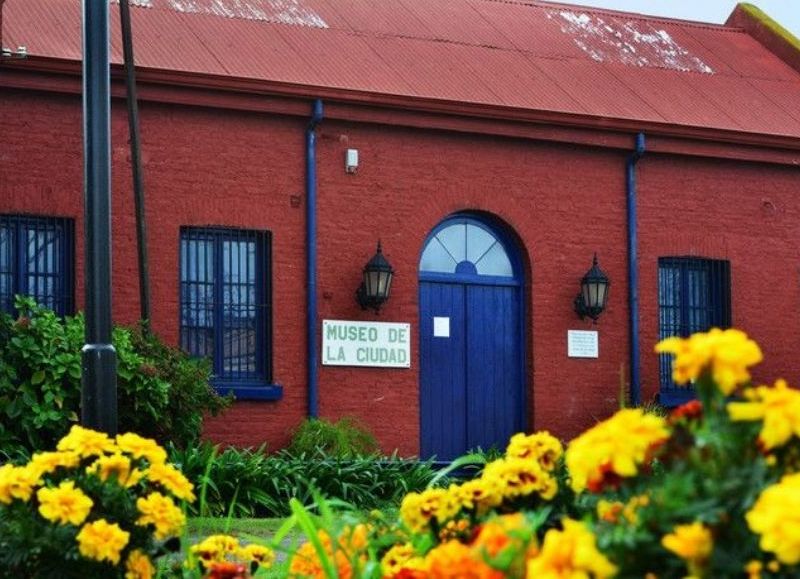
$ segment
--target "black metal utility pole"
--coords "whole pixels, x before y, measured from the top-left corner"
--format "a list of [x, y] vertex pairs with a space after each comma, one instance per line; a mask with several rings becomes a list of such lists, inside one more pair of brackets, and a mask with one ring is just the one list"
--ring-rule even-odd
[[143, 173], [141, 163], [138, 103], [136, 85], [135, 66], [129, 0], [120, 0], [120, 17], [124, 62], [126, 77], [128, 119], [135, 206], [138, 256], [140, 305], [140, 315], [145, 333], [149, 333], [151, 316], [150, 305], [149, 271]]
[[110, 133], [109, 4], [107, 0], [83, 0], [83, 106], [84, 134], [85, 278], [86, 342], [82, 351], [82, 422], [84, 426], [116, 435], [117, 424], [116, 353], [111, 343], [112, 322], [111, 317], [111, 248]]

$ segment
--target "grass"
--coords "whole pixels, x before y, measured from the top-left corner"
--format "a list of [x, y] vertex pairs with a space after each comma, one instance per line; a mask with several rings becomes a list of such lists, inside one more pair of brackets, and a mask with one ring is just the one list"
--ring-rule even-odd
[[188, 525], [188, 531], [190, 535], [204, 535], [227, 533], [235, 536], [246, 535], [255, 535], [269, 541], [285, 520], [280, 518], [232, 518], [200, 517], [189, 518]]

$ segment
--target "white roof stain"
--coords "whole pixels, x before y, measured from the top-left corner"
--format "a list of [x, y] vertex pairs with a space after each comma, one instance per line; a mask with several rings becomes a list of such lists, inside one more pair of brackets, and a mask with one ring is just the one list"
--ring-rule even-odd
[[633, 66], [665, 68], [680, 71], [713, 74], [713, 69], [674, 40], [666, 30], [653, 28], [647, 25], [647, 31], [636, 27], [644, 24], [626, 20], [622, 25], [606, 21], [597, 15], [562, 10], [548, 12], [548, 19], [557, 19], [563, 32], [571, 36], [575, 44], [591, 58], [599, 62], [615, 62]]
[[[224, 17], [321, 28], [328, 28], [328, 25], [320, 15], [304, 4], [303, 0], [129, 0], [129, 4], [145, 8], [164, 7], [183, 13], [203, 14]], [[109, 0], [115, 4], [119, 4], [119, 0]]]

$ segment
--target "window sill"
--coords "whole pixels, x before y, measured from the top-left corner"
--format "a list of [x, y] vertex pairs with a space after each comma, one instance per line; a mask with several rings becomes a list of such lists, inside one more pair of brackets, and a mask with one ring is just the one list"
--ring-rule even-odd
[[282, 386], [275, 384], [271, 384], [253, 382], [249, 383], [218, 383], [213, 385], [217, 393], [221, 396], [225, 396], [232, 393], [237, 401], [274, 401], [282, 399], [283, 391]]

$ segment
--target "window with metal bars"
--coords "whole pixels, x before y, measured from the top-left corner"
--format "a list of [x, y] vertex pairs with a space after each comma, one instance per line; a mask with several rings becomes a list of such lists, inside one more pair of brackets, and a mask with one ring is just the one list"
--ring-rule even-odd
[[[688, 257], [665, 257], [658, 260], [659, 302], [659, 339], [675, 336], [687, 337], [693, 333], [706, 331], [713, 327], [728, 328], [731, 324], [730, 261]], [[672, 355], [662, 354], [659, 361], [660, 387], [660, 403], [666, 406], [675, 406], [694, 398], [693, 389], [677, 386], [672, 379]]]
[[193, 228], [185, 227], [181, 229], [180, 248], [180, 337], [182, 348], [192, 356], [205, 357], [212, 361], [215, 386], [225, 391], [232, 390], [241, 398], [239, 389], [262, 386], [272, 381], [271, 338], [271, 238], [270, 232], [221, 228]]
[[19, 215], [0, 215], [0, 310], [14, 314], [14, 296], [20, 294], [32, 297], [40, 304], [53, 310], [61, 316], [74, 314], [73, 266], [74, 262], [74, 223], [72, 219], [51, 217]]

